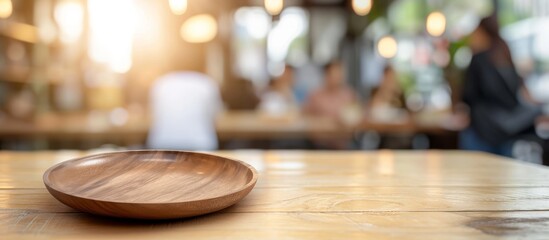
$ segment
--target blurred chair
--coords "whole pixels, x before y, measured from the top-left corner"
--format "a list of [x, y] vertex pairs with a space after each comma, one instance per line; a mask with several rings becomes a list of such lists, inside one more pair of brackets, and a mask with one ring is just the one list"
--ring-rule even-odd
[[222, 110], [222, 104], [218, 86], [211, 78], [203, 74], [196, 72], [173, 72], [165, 75], [156, 80], [151, 91], [152, 123], [147, 142], [149, 148], [164, 149], [203, 150], [212, 150], [217, 149], [218, 145], [215, 127], [215, 121], [216, 115]]
[[223, 99], [226, 104], [227, 108], [231, 110], [254, 110], [258, 105], [260, 101], [259, 97], [256, 93], [252, 82], [248, 80], [244, 79], [237, 79], [237, 80], [225, 83], [222, 90], [222, 95]]

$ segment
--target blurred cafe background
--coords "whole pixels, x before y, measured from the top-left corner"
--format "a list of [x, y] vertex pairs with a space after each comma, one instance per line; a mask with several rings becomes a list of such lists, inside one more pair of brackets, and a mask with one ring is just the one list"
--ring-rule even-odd
[[0, 150], [91, 149], [131, 149], [152, 148], [189, 150], [256, 149], [371, 150], [378, 149], [461, 149], [485, 151], [539, 164], [548, 164], [549, 143], [549, 1], [540, 0], [192, 0], [0, 0]]

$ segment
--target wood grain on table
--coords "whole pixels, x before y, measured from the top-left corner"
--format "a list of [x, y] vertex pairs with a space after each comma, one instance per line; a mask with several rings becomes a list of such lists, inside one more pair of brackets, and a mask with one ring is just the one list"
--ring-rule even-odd
[[549, 168], [521, 163], [484, 153], [452, 151], [431, 151], [421, 152], [399, 151], [355, 152], [269, 151], [236, 151], [214, 152], [220, 155], [245, 161], [259, 170], [259, 179], [256, 188], [238, 204], [220, 212], [196, 218], [163, 222], [135, 221], [97, 217], [78, 212], [57, 202], [44, 188], [41, 177], [48, 167], [58, 162], [92, 153], [71, 151], [19, 152], [0, 152], [0, 236], [4, 239], [37, 239], [44, 238], [67, 239], [167, 239], [194, 238], [269, 239], [292, 238], [327, 239], [371, 238], [383, 239], [546, 239], [549, 235]]

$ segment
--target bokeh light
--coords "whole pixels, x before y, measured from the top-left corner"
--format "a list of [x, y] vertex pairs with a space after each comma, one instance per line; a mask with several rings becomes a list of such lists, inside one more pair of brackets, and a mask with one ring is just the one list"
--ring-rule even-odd
[[264, 2], [265, 8], [268, 13], [272, 15], [276, 15], [280, 14], [284, 6], [284, 1], [282, 0], [265, 0]]
[[216, 19], [212, 16], [207, 14], [200, 14], [192, 17], [185, 21], [180, 30], [180, 34], [183, 39], [188, 42], [193, 43], [203, 43], [208, 42], [212, 40], [216, 37], [218, 28]]
[[398, 50], [398, 46], [397, 42], [395, 38], [391, 36], [385, 36], [378, 41], [377, 48], [378, 52], [382, 57], [387, 58], [392, 58], [397, 55]]
[[188, 1], [186, 0], [169, 0], [169, 5], [171, 10], [173, 14], [178, 15], [182, 15], [186, 12], [187, 8]]
[[0, 18], [7, 18], [11, 16], [13, 10], [13, 6], [11, 0], [0, 0]]
[[437, 37], [441, 36], [445, 32], [446, 28], [446, 18], [443, 13], [435, 11], [435, 12], [430, 13], [427, 18], [426, 25], [427, 32], [432, 36]]
[[364, 16], [367, 15], [370, 11], [372, 7], [372, 0], [352, 0], [352, 8], [355, 13], [360, 16]]

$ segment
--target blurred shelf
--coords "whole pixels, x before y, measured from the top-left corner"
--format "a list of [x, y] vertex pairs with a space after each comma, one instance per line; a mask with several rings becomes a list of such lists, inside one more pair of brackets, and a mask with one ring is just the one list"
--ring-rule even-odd
[[24, 42], [31, 43], [38, 43], [38, 29], [34, 26], [29, 24], [14, 22], [5, 22], [0, 25], [0, 35], [2, 35], [14, 39]]
[[0, 72], [0, 81], [19, 83], [29, 83], [30, 73], [29, 67], [7, 67], [9, 68], [2, 69]]
[[[25, 84], [29, 84], [34, 82], [31, 79], [31, 67], [22, 66], [20, 67], [8, 67], [0, 70], [0, 82], [7, 82]], [[45, 79], [46, 79], [45, 83], [52, 84], [57, 84], [58, 82], [59, 76], [54, 76], [54, 74], [48, 74]]]

